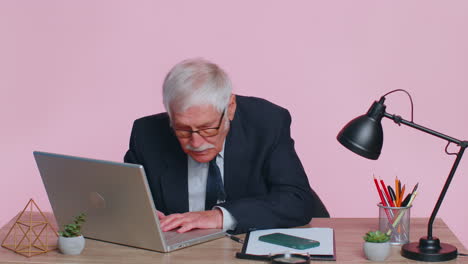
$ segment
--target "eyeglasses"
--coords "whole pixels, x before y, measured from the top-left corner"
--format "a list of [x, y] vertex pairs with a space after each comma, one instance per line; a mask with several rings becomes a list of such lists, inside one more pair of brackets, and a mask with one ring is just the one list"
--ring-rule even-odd
[[218, 135], [219, 131], [220, 126], [221, 128], [221, 123], [223, 119], [225, 113], [225, 109], [224, 109], [221, 116], [217, 127], [208, 128], [196, 130], [188, 130], [178, 129], [174, 129], [175, 133], [176, 136], [180, 138], [191, 138], [193, 133], [198, 133], [200, 136], [205, 137], [210, 137]]

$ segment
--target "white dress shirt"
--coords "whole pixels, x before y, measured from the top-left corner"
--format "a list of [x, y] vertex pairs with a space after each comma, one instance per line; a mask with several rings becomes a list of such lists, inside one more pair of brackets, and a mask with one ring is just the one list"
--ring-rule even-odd
[[[200, 163], [192, 159], [188, 154], [188, 186], [189, 208], [189, 212], [196, 211], [204, 211], [205, 209], [206, 186], [208, 175], [209, 163]], [[214, 208], [218, 208], [222, 211], [223, 217], [223, 231], [236, 229], [237, 222], [233, 216], [224, 208], [219, 206], [215, 206]], [[221, 173], [221, 177], [224, 184], [224, 143], [223, 148], [220, 153], [216, 156], [216, 163], [219, 168]]]

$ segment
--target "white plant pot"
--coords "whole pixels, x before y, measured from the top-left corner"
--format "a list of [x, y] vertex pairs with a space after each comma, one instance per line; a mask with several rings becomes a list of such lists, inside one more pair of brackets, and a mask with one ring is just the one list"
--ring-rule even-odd
[[65, 237], [59, 236], [58, 241], [58, 247], [60, 251], [64, 254], [69, 255], [78, 255], [81, 253], [85, 246], [85, 240], [83, 236], [73, 237]]
[[379, 243], [365, 242], [364, 245], [364, 253], [367, 258], [372, 261], [383, 261], [389, 257], [391, 250], [391, 245], [389, 242]]

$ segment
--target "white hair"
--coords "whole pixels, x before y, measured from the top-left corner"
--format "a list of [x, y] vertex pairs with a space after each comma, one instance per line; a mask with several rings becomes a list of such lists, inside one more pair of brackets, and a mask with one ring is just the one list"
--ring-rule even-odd
[[167, 75], [164, 81], [163, 88], [163, 104], [170, 117], [172, 112], [183, 112], [192, 106], [205, 105], [212, 105], [219, 112], [223, 111], [228, 105], [232, 90], [231, 82], [227, 74], [216, 64], [200, 58], [195, 58], [182, 61], [173, 67]]

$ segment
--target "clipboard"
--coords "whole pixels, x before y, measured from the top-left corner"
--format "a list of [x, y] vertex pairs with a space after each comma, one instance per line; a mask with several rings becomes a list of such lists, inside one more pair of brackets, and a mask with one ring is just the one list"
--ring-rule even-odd
[[[304, 237], [321, 241], [321, 243], [325, 248], [324, 250], [319, 248], [308, 250], [307, 254], [310, 256], [311, 260], [328, 261], [336, 261], [336, 251], [334, 230], [330, 228], [294, 228], [290, 229], [272, 229], [251, 231], [246, 234], [241, 252], [236, 252], [236, 258], [264, 261], [269, 261], [272, 255], [281, 254], [286, 252], [304, 254], [304, 251], [299, 251], [289, 248], [274, 245], [272, 246], [267, 243], [258, 240], [258, 237], [262, 235], [278, 232]], [[266, 249], [269, 253], [265, 254]], [[257, 250], [258, 247], [261, 250]]]

